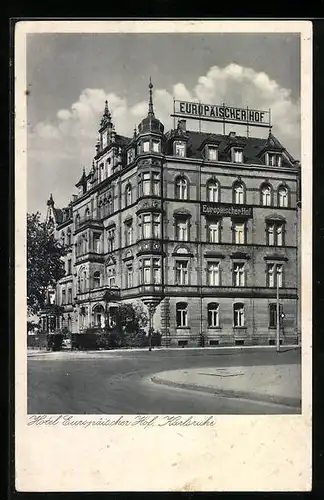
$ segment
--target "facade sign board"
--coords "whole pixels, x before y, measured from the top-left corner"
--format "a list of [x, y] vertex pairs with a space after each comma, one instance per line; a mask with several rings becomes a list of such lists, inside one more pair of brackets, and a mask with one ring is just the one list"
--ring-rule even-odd
[[271, 127], [271, 114], [270, 110], [258, 110], [246, 108], [239, 108], [228, 106], [224, 104], [220, 105], [211, 105], [194, 102], [191, 102], [175, 100], [173, 114], [170, 116], [180, 117], [184, 117], [192, 119], [239, 124], [262, 127]]
[[221, 217], [242, 217], [253, 218], [253, 207], [246, 205], [240, 205], [220, 203], [208, 202], [201, 202], [201, 214], [204, 215], [211, 216], [213, 215]]

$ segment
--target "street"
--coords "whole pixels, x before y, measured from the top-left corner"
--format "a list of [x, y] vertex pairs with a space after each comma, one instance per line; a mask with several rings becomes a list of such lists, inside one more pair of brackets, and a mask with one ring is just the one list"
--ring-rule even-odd
[[28, 414], [35, 414], [214, 414], [272, 414], [299, 413], [298, 409], [276, 404], [225, 397], [219, 395], [154, 384], [150, 377], [159, 372], [183, 368], [253, 366], [281, 364], [300, 364], [300, 349], [287, 348], [278, 353], [273, 349], [195, 349], [139, 351], [84, 353], [52, 353], [28, 357]]

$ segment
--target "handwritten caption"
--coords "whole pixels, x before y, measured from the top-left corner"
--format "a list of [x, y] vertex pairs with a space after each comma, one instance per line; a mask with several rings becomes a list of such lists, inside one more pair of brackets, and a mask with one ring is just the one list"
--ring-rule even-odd
[[72, 415], [59, 415], [55, 416], [43, 415], [29, 415], [27, 426], [48, 426], [77, 427], [81, 428], [96, 427], [140, 427], [144, 428], [155, 427], [171, 427], [175, 426], [184, 427], [214, 427], [216, 423], [211, 416], [201, 418], [197, 418], [192, 416], [185, 417], [181, 416], [142, 416], [138, 415], [133, 418], [123, 416], [113, 417], [100, 417], [95, 419], [79, 418]]

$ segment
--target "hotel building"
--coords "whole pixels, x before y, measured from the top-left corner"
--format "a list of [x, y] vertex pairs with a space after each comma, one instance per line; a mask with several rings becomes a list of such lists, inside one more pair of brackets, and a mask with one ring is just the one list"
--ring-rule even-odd
[[237, 136], [234, 132], [215, 134], [189, 130], [185, 119], [179, 119], [172, 130], [166, 131], [154, 112], [150, 82], [148, 113], [135, 130], [131, 138], [116, 133], [107, 101], [100, 124], [95, 154], [90, 171], [84, 170], [76, 185], [78, 192], [66, 208], [57, 208], [51, 195], [48, 201], [47, 221], [54, 223], [56, 237], [69, 249], [65, 261], [66, 276], [58, 282], [55, 301], [64, 308], [60, 323], [74, 332], [81, 332], [91, 326], [102, 326], [113, 321], [119, 303], [141, 301], [152, 311], [154, 328], [162, 332], [162, 344], [171, 346], [200, 345], [203, 337], [205, 345], [267, 345], [275, 343], [277, 315], [277, 286], [280, 300], [280, 337], [283, 344], [298, 343], [300, 334], [299, 293], [299, 257], [300, 165], [272, 133], [271, 128], [267, 138]]

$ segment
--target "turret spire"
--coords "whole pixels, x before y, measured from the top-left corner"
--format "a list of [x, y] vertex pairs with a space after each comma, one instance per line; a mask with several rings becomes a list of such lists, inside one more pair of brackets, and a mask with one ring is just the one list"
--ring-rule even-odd
[[150, 116], [154, 116], [153, 104], [152, 93], [153, 84], [152, 83], [151, 78], [150, 76], [149, 85], [149, 106], [148, 115]]
[[104, 127], [105, 126], [111, 122], [111, 113], [110, 113], [108, 105], [108, 101], [106, 99], [105, 103], [105, 106], [102, 118], [100, 123], [100, 127]]

